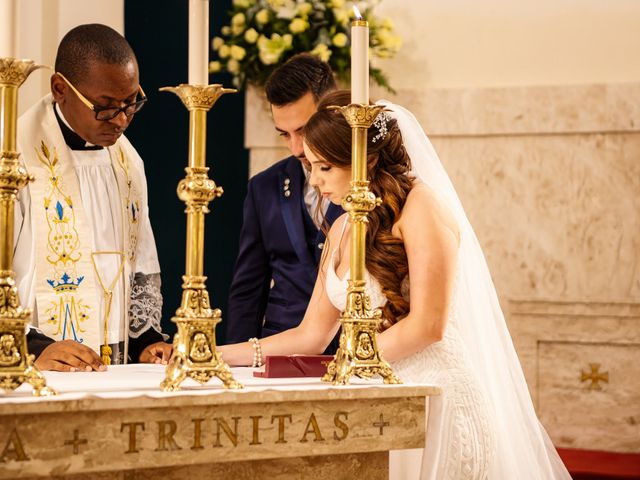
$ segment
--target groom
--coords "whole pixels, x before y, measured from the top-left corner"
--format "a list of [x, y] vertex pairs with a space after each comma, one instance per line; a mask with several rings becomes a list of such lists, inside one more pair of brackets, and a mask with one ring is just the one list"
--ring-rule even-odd
[[[301, 132], [307, 121], [316, 110], [318, 101], [324, 94], [337, 88], [329, 65], [310, 54], [298, 54], [272, 73], [265, 87], [276, 130], [285, 141], [292, 155], [253, 177], [249, 182], [244, 206], [243, 223], [239, 243], [239, 251], [232, 280], [227, 311], [227, 343], [243, 342], [253, 337], [262, 338], [297, 326], [302, 320], [314, 286], [325, 237], [320, 227], [323, 213], [329, 225], [342, 213], [342, 209], [321, 198], [309, 184], [310, 165], [304, 154]], [[334, 353], [338, 345], [333, 341], [326, 353]]]

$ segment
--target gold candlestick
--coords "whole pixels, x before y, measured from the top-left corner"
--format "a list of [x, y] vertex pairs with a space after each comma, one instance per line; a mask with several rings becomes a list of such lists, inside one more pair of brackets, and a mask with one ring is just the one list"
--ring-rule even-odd
[[213, 199], [222, 195], [223, 189], [207, 176], [208, 169], [205, 165], [206, 155], [206, 114], [221, 95], [237, 91], [233, 89], [226, 89], [217, 84], [203, 86], [182, 84], [177, 87], [164, 87], [159, 90], [173, 92], [178, 96], [189, 111], [189, 165], [185, 170], [187, 174], [185, 179], [181, 180], [177, 190], [179, 198], [186, 203], [187, 222], [186, 273], [183, 277], [183, 291], [181, 304], [172, 320], [179, 327], [173, 343], [174, 350], [173, 356], [167, 367], [165, 380], [159, 385], [163, 391], [177, 391], [187, 375], [202, 384], [207, 383], [214, 375], [221, 380], [226, 388], [238, 389], [243, 387], [233, 377], [228, 366], [222, 359], [220, 353], [216, 351], [215, 325], [221, 321], [221, 311], [210, 307], [209, 297], [205, 283], [207, 277], [203, 275], [204, 250], [204, 215], [209, 212], [208, 205]]
[[338, 107], [352, 129], [352, 171], [351, 190], [342, 202], [343, 207], [349, 214], [349, 218], [352, 226], [351, 237], [350, 270], [346, 306], [340, 317], [342, 329], [337, 353], [321, 380], [338, 385], [347, 385], [352, 375], [364, 378], [369, 378], [376, 374], [381, 376], [385, 383], [402, 383], [379, 352], [377, 344], [377, 333], [382, 314], [380, 308], [372, 309], [369, 296], [366, 292], [365, 259], [367, 216], [382, 201], [368, 190], [367, 171], [367, 132], [383, 106], [351, 104], [344, 107]]
[[47, 386], [44, 376], [34, 365], [34, 355], [29, 355], [25, 331], [31, 320], [31, 310], [21, 307], [13, 269], [14, 231], [14, 208], [18, 191], [34, 179], [20, 163], [16, 144], [17, 130], [17, 104], [19, 87], [34, 70], [43, 67], [30, 60], [21, 60], [10, 58], [0, 58], [0, 111], [2, 128], [0, 132], [0, 363], [0, 389], [9, 391], [14, 390], [27, 381], [33, 388], [33, 395], [38, 396], [56, 395], [55, 391]]

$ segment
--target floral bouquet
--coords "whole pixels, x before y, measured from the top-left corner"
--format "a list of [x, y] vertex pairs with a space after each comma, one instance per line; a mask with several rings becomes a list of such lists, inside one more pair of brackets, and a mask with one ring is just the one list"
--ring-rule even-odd
[[[209, 69], [211, 73], [226, 71], [232, 75], [234, 86], [244, 87], [248, 84], [262, 86], [273, 70], [297, 53], [308, 52], [329, 63], [338, 80], [347, 83], [350, 78], [350, 24], [355, 16], [350, 3], [343, 0], [233, 0], [230, 25], [222, 27], [222, 37], [215, 37], [211, 45], [218, 55], [218, 60], [210, 62]], [[357, 3], [370, 28], [370, 57], [391, 58], [401, 46], [401, 39], [393, 33], [393, 25], [389, 19], [380, 19], [373, 15], [372, 8], [382, 0], [364, 0]], [[386, 77], [379, 68], [370, 67], [370, 75], [377, 84], [393, 92]]]

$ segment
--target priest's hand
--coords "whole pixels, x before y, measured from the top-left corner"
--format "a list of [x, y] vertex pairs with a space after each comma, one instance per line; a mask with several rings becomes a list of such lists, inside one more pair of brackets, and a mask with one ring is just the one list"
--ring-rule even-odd
[[165, 342], [157, 342], [146, 347], [139, 356], [139, 362], [144, 363], [167, 364], [170, 359], [172, 352], [172, 345]]
[[104, 371], [108, 368], [101, 361], [97, 353], [90, 348], [82, 344], [72, 340], [55, 341], [45, 348], [35, 361], [35, 366], [41, 370], [48, 370], [68, 372], [81, 371]]

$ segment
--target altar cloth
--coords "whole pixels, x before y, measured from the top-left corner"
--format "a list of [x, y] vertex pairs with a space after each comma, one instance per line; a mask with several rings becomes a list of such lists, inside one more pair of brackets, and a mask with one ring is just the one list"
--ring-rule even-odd
[[[0, 405], [17, 403], [21, 404], [46, 401], [80, 400], [86, 398], [120, 399], [140, 397], [157, 398], [188, 395], [195, 396], [218, 394], [230, 391], [240, 393], [274, 390], [285, 391], [322, 391], [334, 389], [344, 389], [345, 387], [323, 382], [318, 378], [281, 378], [271, 379], [254, 377], [253, 373], [256, 369], [248, 367], [237, 367], [231, 369], [234, 378], [244, 385], [245, 389], [235, 390], [225, 389], [219, 379], [213, 377], [207, 384], [201, 385], [188, 377], [181, 385], [181, 390], [177, 392], [162, 392], [159, 386], [165, 377], [166, 366], [151, 364], [111, 365], [106, 372], [43, 372], [48, 386], [56, 390], [59, 395], [48, 397], [32, 397], [32, 386], [24, 384], [13, 392], [0, 392]], [[352, 377], [350, 388], [371, 388], [375, 387], [394, 388], [394, 385], [384, 385], [382, 379], [375, 378], [369, 380]], [[440, 390], [438, 386], [431, 386], [430, 394], [439, 394]], [[418, 386], [414, 384], [402, 384], [406, 386]]]

